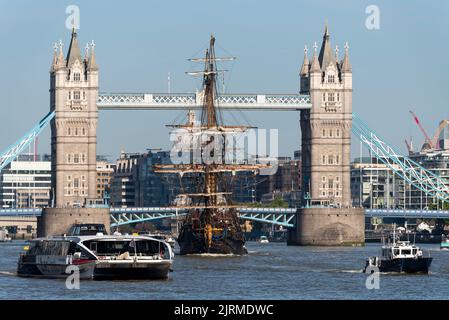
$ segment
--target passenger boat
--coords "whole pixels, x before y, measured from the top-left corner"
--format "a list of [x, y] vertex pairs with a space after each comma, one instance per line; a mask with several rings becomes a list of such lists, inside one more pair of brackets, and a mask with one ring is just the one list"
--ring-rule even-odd
[[173, 261], [174, 255], [170, 245], [164, 241], [147, 236], [134, 236], [113, 234], [115, 235], [87, 236], [82, 236], [78, 237], [80, 243], [87, 248], [94, 254], [97, 260], [94, 272], [94, 280], [117, 279], [168, 279]]
[[440, 248], [442, 250], [449, 250], [449, 238], [445, 235], [443, 234], [441, 239]]
[[48, 238], [40, 238], [30, 241], [30, 245], [25, 248], [25, 253], [20, 254], [17, 272], [20, 276], [66, 277], [71, 273], [67, 271], [69, 266], [78, 266], [80, 273], [80, 279], [93, 279], [97, 280], [110, 279], [167, 279], [170, 272], [174, 255], [169, 244], [163, 241], [146, 236], [115, 235], [111, 236], [100, 234], [90, 236], [60, 236]]
[[417, 273], [428, 273], [431, 263], [433, 258], [429, 255], [425, 257], [422, 250], [414, 244], [411, 244], [410, 241], [396, 241], [396, 236], [393, 232], [393, 239], [382, 246], [381, 253], [381, 257], [370, 257], [366, 262], [364, 272], [371, 272], [371, 268], [375, 267], [379, 268], [379, 272]]
[[53, 278], [66, 278], [71, 272], [69, 267], [74, 266], [78, 267], [80, 279], [92, 279], [97, 259], [95, 255], [88, 250], [77, 238], [57, 237], [51, 238], [39, 238], [29, 241], [29, 245], [24, 248], [24, 252], [20, 254], [17, 270], [18, 276], [30, 277], [37, 276]]
[[12, 240], [12, 239], [9, 235], [8, 230], [4, 228], [5, 229], [0, 229], [0, 242], [11, 242]]
[[265, 236], [261, 236], [259, 240], [259, 243], [264, 244], [270, 243], [269, 242], [269, 241], [267, 237]]

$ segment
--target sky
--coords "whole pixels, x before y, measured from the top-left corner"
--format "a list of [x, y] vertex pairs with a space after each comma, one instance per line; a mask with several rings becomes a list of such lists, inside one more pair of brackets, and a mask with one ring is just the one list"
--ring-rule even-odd
[[[329, 24], [332, 46], [338, 45], [342, 54], [345, 41], [349, 43], [350, 59], [353, 71], [353, 111], [359, 114], [376, 132], [405, 153], [404, 139], [412, 137], [416, 147], [425, 141], [408, 110], [413, 110], [419, 117], [429, 135], [433, 136], [440, 120], [449, 118], [449, 40], [449, 5], [449, 1], [387, 0], [297, 0], [279, 1], [245, 0], [210, 1], [200, 0], [180, 1], [112, 1], [0, 0], [0, 106], [2, 122], [0, 129], [0, 151], [6, 148], [33, 127], [49, 110], [49, 73], [54, 43], [62, 39], [66, 50], [70, 39], [70, 31], [66, 27], [66, 7], [76, 4], [80, 10], [80, 46], [95, 39], [97, 60], [100, 68], [100, 92], [138, 92], [159, 93], [168, 91], [167, 76], [171, 76], [171, 92], [195, 92], [201, 83], [184, 73], [198, 68], [186, 59], [199, 56], [206, 47], [211, 33], [216, 37], [218, 54], [236, 56], [237, 60], [226, 67], [230, 70], [225, 79], [227, 91], [234, 93], [297, 93], [299, 89], [299, 70], [302, 64], [304, 44], [311, 48], [314, 42], [321, 44], [325, 23]], [[169, 136], [165, 125], [184, 115], [177, 111], [100, 111], [97, 153], [115, 159], [121, 150], [128, 152], [144, 152], [148, 148], [170, 148]], [[299, 112], [256, 112], [252, 111], [233, 115], [260, 128], [279, 130], [279, 154], [293, 156], [293, 151], [300, 148]], [[365, 11], [370, 4], [379, 7], [379, 29], [372, 30], [365, 26], [370, 14]], [[39, 153], [50, 153], [50, 131], [48, 127], [39, 139]], [[353, 137], [353, 158], [359, 155], [359, 141]]]

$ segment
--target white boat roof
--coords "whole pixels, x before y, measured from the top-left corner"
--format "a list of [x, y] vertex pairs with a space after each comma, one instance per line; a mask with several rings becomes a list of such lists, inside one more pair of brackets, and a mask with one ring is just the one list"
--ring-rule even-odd
[[144, 235], [87, 235], [85, 236], [56, 236], [37, 238], [30, 240], [31, 241], [55, 240], [66, 241], [82, 242], [91, 240], [106, 241], [130, 241], [134, 239], [136, 241], [149, 240], [166, 243], [163, 240]]

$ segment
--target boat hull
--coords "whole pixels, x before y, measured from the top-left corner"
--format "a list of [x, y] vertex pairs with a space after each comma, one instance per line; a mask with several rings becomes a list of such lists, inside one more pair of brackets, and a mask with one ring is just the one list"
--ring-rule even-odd
[[[404, 258], [400, 258], [389, 260], [380, 260], [378, 267], [380, 272], [410, 273], [423, 273], [428, 274], [430, 266], [433, 259], [432, 257], [422, 257], [416, 259]], [[369, 261], [366, 262], [365, 271], [370, 266]]]
[[68, 268], [73, 266], [79, 267], [79, 278], [85, 280], [89, 280], [93, 279], [94, 272], [96, 261], [91, 261], [80, 264], [46, 264], [24, 263], [19, 262], [18, 264], [17, 275], [23, 277], [34, 277], [57, 278], [67, 278], [71, 273]]
[[160, 262], [145, 263], [139, 262], [140, 263], [128, 262], [115, 263], [109, 262], [99, 262], [94, 271], [94, 280], [128, 280], [137, 279], [135, 280], [144, 279], [168, 279], [171, 266], [171, 262], [162, 261]]
[[243, 236], [236, 238], [229, 234], [224, 237], [212, 240], [212, 243], [210, 247], [206, 247], [206, 242], [204, 237], [195, 233], [192, 229], [190, 225], [184, 225], [178, 238], [178, 243], [180, 247], [180, 255], [199, 254], [226, 254], [243, 255], [248, 253], [245, 247], [245, 242]]

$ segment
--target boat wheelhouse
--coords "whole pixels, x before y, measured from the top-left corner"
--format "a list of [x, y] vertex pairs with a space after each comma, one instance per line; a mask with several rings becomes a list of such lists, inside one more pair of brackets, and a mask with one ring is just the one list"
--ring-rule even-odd
[[107, 231], [104, 224], [74, 224], [69, 230], [68, 235], [71, 236], [85, 236], [101, 234], [107, 234]]

